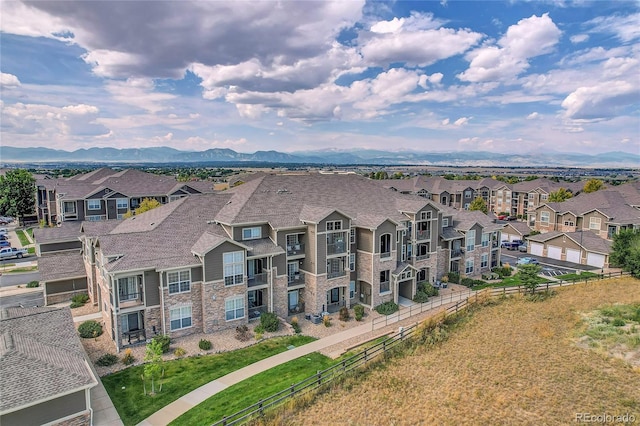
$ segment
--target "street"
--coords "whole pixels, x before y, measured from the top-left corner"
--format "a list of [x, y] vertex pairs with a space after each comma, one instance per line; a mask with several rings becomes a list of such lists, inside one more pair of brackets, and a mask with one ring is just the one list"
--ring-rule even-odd
[[25, 285], [31, 281], [40, 281], [40, 272], [36, 271], [35, 272], [19, 273], [8, 273], [4, 272], [0, 277], [0, 288], [5, 287], [19, 285]]
[[0, 297], [0, 307], [4, 308], [13, 307], [17, 307], [22, 306], [26, 307], [43, 306], [44, 302], [43, 291], [37, 291], [33, 292], [22, 293], [15, 295]]

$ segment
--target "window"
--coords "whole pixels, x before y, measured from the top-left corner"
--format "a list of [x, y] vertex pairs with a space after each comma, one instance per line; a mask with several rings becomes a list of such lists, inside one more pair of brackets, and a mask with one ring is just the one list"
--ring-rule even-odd
[[540, 215], [540, 220], [541, 224], [549, 224], [550, 214], [549, 212], [541, 212]]
[[64, 213], [67, 214], [75, 214], [76, 212], [76, 203], [73, 201], [66, 201], [63, 203]]
[[289, 234], [287, 235], [286, 236], [286, 240], [287, 246], [294, 246], [297, 244], [299, 244], [299, 235], [297, 234]]
[[192, 310], [191, 306], [185, 306], [180, 308], [170, 309], [170, 329], [173, 331], [191, 327], [192, 323]]
[[351, 228], [350, 231], [350, 242], [351, 244], [355, 244], [356, 240], [356, 232], [355, 228]]
[[483, 247], [487, 247], [489, 246], [490, 238], [490, 234], [488, 233], [483, 233], [482, 236], [481, 246]]
[[380, 238], [380, 248], [381, 258], [391, 257], [391, 234], [383, 234]]
[[142, 282], [142, 276], [138, 275], [136, 276], [131, 276], [118, 279], [119, 296], [119, 300], [122, 301], [134, 300], [139, 298], [139, 286]]
[[87, 200], [87, 209], [90, 210], [100, 210], [101, 208], [101, 200]]
[[185, 271], [170, 272], [167, 274], [167, 278], [168, 288], [169, 294], [174, 294], [178, 293], [189, 292], [191, 283], [189, 270], [183, 270]]
[[240, 284], [243, 284], [244, 272], [244, 254], [241, 250], [236, 252], [232, 252], [224, 253], [223, 258], [225, 286]]
[[244, 296], [236, 296], [225, 299], [225, 317], [226, 321], [241, 319], [245, 316], [245, 303]]
[[481, 268], [486, 268], [488, 265], [488, 254], [483, 254], [481, 257]]
[[430, 220], [432, 217], [432, 212], [430, 211], [422, 211], [424, 212], [420, 212], [420, 220]]
[[472, 274], [474, 270], [474, 260], [472, 259], [467, 259], [465, 263], [465, 273], [468, 274]]
[[541, 194], [540, 197], [541, 201], [546, 201], [548, 198], [548, 194]]
[[355, 297], [355, 281], [350, 281], [349, 290], [349, 298], [352, 299]]
[[469, 252], [473, 251], [475, 247], [475, 230], [469, 230], [466, 235], [466, 250]]
[[338, 257], [340, 258], [335, 258], [327, 259], [327, 278], [334, 278], [342, 276], [346, 274], [344, 262], [345, 262], [346, 258], [342, 257]]
[[470, 191], [465, 191], [464, 193], [464, 197], [467, 198], [471, 198], [472, 196], [472, 192]]
[[402, 245], [401, 249], [402, 249], [401, 257], [402, 261], [406, 261], [407, 258], [406, 247], [405, 245]]
[[380, 293], [383, 293], [390, 292], [390, 282], [389, 278], [390, 276], [390, 271], [388, 270], [382, 270], [384, 271], [380, 271]]
[[118, 209], [128, 209], [128, 199], [124, 198], [119, 198], [117, 199], [116, 200], [116, 205]]
[[103, 220], [103, 216], [101, 215], [89, 215], [84, 218], [88, 221], [99, 221]]
[[351, 271], [355, 271], [355, 267], [356, 257], [355, 253], [350, 253], [349, 258], [349, 268]]
[[328, 221], [326, 224], [326, 230], [328, 231], [341, 230], [342, 228], [342, 221], [340, 220], [336, 221]]
[[601, 226], [601, 218], [597, 217], [590, 217], [589, 224], [589, 229], [592, 230], [600, 230]]
[[253, 227], [251, 228], [245, 228], [242, 230], [243, 240], [246, 240], [257, 239], [261, 238], [261, 228], [259, 227]]
[[449, 225], [449, 218], [443, 218], [442, 223], [443, 228], [448, 227]]
[[564, 225], [567, 226], [574, 226], [574, 221], [572, 219], [568, 219], [564, 221]]
[[117, 219], [119, 220], [124, 219], [125, 214], [117, 214]]

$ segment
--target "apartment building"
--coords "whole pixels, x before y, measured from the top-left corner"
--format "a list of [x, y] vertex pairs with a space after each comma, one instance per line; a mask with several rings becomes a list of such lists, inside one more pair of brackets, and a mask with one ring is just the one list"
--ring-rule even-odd
[[107, 168], [101, 168], [87, 173], [67, 178], [58, 178], [38, 177], [36, 181], [36, 209], [38, 220], [48, 224], [56, 224], [68, 221], [95, 221], [111, 219], [119, 219], [130, 210], [137, 208], [143, 199], [148, 198], [157, 200], [163, 204], [193, 194], [213, 192], [211, 182], [178, 182], [174, 177], [157, 175], [133, 169], [118, 171]]
[[268, 311], [283, 317], [307, 313], [335, 312], [343, 306], [363, 305], [371, 309], [384, 302], [414, 297], [420, 282], [433, 283], [452, 269], [472, 276], [483, 273], [499, 263], [500, 227], [480, 212], [457, 211], [421, 197], [391, 191], [366, 178], [352, 174], [273, 175], [258, 173], [242, 179], [244, 183], [222, 193], [191, 195], [125, 220], [81, 223], [78, 233], [86, 276], [87, 290], [93, 302], [100, 306], [106, 328], [119, 349], [161, 333], [176, 337], [198, 332], [210, 333], [244, 324]]

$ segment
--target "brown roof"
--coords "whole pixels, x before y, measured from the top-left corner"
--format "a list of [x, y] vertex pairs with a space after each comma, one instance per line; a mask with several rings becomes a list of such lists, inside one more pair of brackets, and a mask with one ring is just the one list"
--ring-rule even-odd
[[48, 282], [80, 277], [86, 277], [86, 272], [82, 255], [78, 249], [78, 251], [47, 254], [38, 258], [38, 267], [41, 277], [41, 281]]

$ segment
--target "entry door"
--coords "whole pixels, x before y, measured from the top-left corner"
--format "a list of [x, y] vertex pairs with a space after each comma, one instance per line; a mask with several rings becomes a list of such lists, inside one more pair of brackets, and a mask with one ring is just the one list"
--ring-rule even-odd
[[122, 328], [123, 326], [123, 332], [126, 332], [140, 329], [139, 322], [139, 315], [136, 311], [136, 313], [132, 313], [123, 315]]
[[335, 303], [339, 302], [339, 288], [332, 288], [330, 291], [330, 296], [328, 302], [329, 303]]
[[298, 305], [299, 295], [299, 290], [294, 290], [296, 291], [292, 291], [288, 292], [288, 299], [289, 307], [290, 309], [294, 308]]

